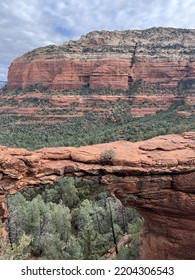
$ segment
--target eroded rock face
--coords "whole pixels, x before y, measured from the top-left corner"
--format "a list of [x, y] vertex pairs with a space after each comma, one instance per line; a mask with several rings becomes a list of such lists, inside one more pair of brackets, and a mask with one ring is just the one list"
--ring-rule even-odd
[[[8, 214], [4, 204], [6, 194], [12, 194], [22, 189], [35, 186], [39, 184], [51, 184], [60, 178], [67, 176], [76, 176], [90, 178], [98, 182], [113, 195], [122, 201], [123, 204], [134, 208], [140, 213], [143, 218], [141, 237], [141, 259], [195, 259], [195, 132], [189, 132], [182, 135], [175, 135], [159, 136], [146, 141], [138, 142], [134, 143], [123, 141], [76, 148], [72, 147], [46, 148], [32, 152], [22, 149], [17, 149], [5, 147], [0, 147], [0, 216], [5, 222]], [[112, 150], [113, 157], [108, 161], [105, 156], [105, 150]]]
[[94, 89], [98, 89], [104, 87], [116, 90], [117, 89], [127, 90], [131, 87], [133, 82], [141, 79], [146, 82], [160, 84], [166, 88], [176, 87], [180, 81], [185, 82], [195, 78], [194, 40], [195, 34], [195, 29], [155, 28], [144, 30], [110, 31], [97, 31], [91, 32], [76, 41], [69, 41], [60, 46], [54, 46], [54, 45], [36, 49], [14, 60], [10, 67], [8, 77], [8, 88], [20, 87], [24, 88], [30, 85], [41, 84], [51, 89], [62, 90], [69, 90], [81, 88], [84, 85]]

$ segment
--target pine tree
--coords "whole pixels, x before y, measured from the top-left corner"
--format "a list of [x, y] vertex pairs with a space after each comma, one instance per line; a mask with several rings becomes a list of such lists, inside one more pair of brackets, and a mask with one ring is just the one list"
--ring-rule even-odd
[[82, 249], [80, 244], [74, 235], [71, 235], [65, 247], [64, 252], [64, 259], [69, 260], [79, 260], [83, 259]]
[[61, 181], [59, 185], [59, 190], [61, 194], [61, 199], [64, 205], [69, 206], [67, 207], [72, 208], [79, 202], [78, 191], [74, 184], [73, 178], [66, 178], [66, 181]]
[[[11, 245], [9, 239], [0, 235], [0, 260], [23, 260], [28, 259], [28, 258], [30, 255], [30, 247], [31, 237], [24, 234], [23, 234], [19, 241], [16, 243], [12, 242]], [[0, 222], [0, 232], [2, 232], [2, 225]]]
[[96, 242], [97, 236], [97, 232], [94, 227], [94, 223], [93, 219], [94, 211], [92, 204], [93, 203], [86, 199], [81, 203], [80, 207], [76, 209], [77, 220], [78, 230], [78, 235], [79, 241], [81, 245], [82, 250], [84, 259], [95, 259], [98, 257], [96, 247], [97, 243]]
[[71, 234], [71, 216], [69, 208], [61, 204], [57, 204], [51, 203], [49, 204], [51, 216], [51, 220], [53, 232], [54, 234], [57, 233], [59, 234], [60, 239], [66, 242], [69, 238]]

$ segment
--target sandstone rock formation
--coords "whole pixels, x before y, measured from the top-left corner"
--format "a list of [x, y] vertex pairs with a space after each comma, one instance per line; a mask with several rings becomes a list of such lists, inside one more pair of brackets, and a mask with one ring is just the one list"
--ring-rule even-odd
[[[13, 194], [18, 191], [25, 188], [33, 187], [40, 184], [51, 184], [63, 176], [76, 176], [90, 178], [98, 182], [113, 195], [120, 199], [124, 205], [136, 208], [143, 218], [141, 237], [141, 259], [195, 259], [195, 132], [189, 132], [182, 135], [175, 135], [159, 136], [149, 140], [135, 143], [123, 141], [76, 148], [72, 147], [49, 148], [45, 148], [35, 151], [28, 151], [24, 149], [9, 148], [4, 146], [0, 147], [0, 216], [4, 222], [8, 216], [4, 203], [5, 198], [7, 194]], [[112, 151], [110, 159], [104, 155], [107, 150]]]
[[127, 90], [131, 87], [133, 82], [141, 79], [146, 82], [153, 83], [157, 83], [166, 88], [172, 88], [178, 86], [179, 83], [188, 83], [188, 89], [194, 91], [193, 85], [195, 77], [194, 41], [195, 33], [195, 29], [155, 28], [144, 30], [110, 31], [97, 31], [91, 32], [76, 41], [69, 41], [60, 46], [53, 45], [33, 50], [20, 57], [13, 61], [10, 67], [8, 77], [8, 88], [20, 87], [24, 88], [30, 85], [41, 84], [48, 87], [49, 89], [66, 90], [80, 88], [84, 85], [94, 89], [105, 87], [112, 89], [118, 89]]

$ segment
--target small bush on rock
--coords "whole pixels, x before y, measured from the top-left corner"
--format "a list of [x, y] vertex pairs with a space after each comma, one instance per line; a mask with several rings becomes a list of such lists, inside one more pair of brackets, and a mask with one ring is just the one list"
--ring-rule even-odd
[[115, 156], [115, 151], [112, 149], [106, 149], [108, 150], [104, 150], [101, 154], [100, 157], [100, 161], [102, 165], [111, 164], [113, 163], [113, 159]]

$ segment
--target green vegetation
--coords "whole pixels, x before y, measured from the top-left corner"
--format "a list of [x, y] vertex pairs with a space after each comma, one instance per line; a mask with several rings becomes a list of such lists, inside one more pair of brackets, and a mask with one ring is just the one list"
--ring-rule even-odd
[[[39, 259], [104, 259], [108, 258], [107, 254], [110, 248], [114, 248], [118, 253], [115, 259], [139, 259], [139, 241], [140, 217], [134, 210], [125, 208], [115, 200], [111, 198], [92, 182], [82, 180], [65, 178], [51, 187], [40, 186], [33, 189], [29, 189], [7, 198], [7, 206], [11, 215], [6, 224], [8, 239], [0, 239], [0, 259], [24, 259], [28, 258]], [[83, 95], [83, 115], [77, 115], [80, 103], [75, 101], [68, 105], [60, 104], [55, 105], [49, 97], [57, 95], [55, 91], [47, 91], [44, 98], [33, 97], [29, 95], [25, 98], [20, 97], [35, 90], [38, 94], [46, 90], [38, 85], [29, 87], [24, 90], [18, 89], [9, 91], [5, 89], [1, 95], [0, 107], [8, 106], [20, 107], [24, 109], [34, 107], [39, 110], [34, 113], [24, 115], [11, 110], [0, 111], [0, 145], [22, 148], [33, 150], [44, 147], [73, 146], [89, 145], [120, 140], [137, 141], [147, 139], [159, 135], [174, 133], [180, 133], [191, 130], [195, 130], [195, 118], [193, 114], [186, 118], [178, 115], [177, 111], [187, 111], [194, 110], [193, 106], [185, 105], [183, 101], [176, 101], [165, 111], [160, 110], [153, 116], [148, 116], [137, 118], [130, 114], [132, 106], [132, 98], [148, 89], [149, 94], [161, 90], [160, 85], [149, 85], [141, 80], [131, 84], [131, 88], [127, 91], [113, 91], [106, 89], [92, 90], [87, 86], [75, 91], [66, 91], [57, 94], [63, 96], [68, 95]], [[186, 80], [180, 82], [177, 89], [172, 91], [180, 96], [191, 95], [190, 90], [194, 89], [194, 80]], [[88, 102], [87, 98], [94, 94], [107, 95], [125, 95], [127, 100], [120, 99], [106, 102], [92, 101]], [[102, 164], [112, 164], [115, 155], [114, 150], [105, 150], [101, 156]], [[156, 107], [161, 106], [144, 100], [138, 107]], [[117, 245], [124, 235], [128, 235], [128, 241], [119, 247]], [[67, 115], [76, 115], [70, 118], [55, 118]], [[135, 196], [126, 199], [138, 199]], [[94, 108], [101, 109], [97, 113]]]
[[[54, 123], [45, 123], [41, 118], [37, 123], [37, 115], [27, 116], [18, 116], [8, 111], [7, 114], [1, 112], [0, 125], [1, 129], [0, 138], [0, 145], [5, 145], [13, 147], [26, 148], [32, 150], [44, 147], [61, 146], [76, 146], [87, 145], [122, 140], [135, 141], [147, 139], [159, 135], [174, 133], [180, 133], [191, 130], [195, 130], [195, 118], [194, 114], [186, 118], [178, 116], [176, 112], [178, 108], [182, 111], [182, 105], [176, 101], [167, 111], [159, 111], [155, 116], [147, 116], [139, 118], [132, 117], [129, 113], [130, 105], [125, 102], [120, 101], [107, 111], [97, 115], [95, 112], [87, 112], [82, 116], [78, 117], [61, 119]], [[48, 118], [48, 121], [53, 119]]]
[[[4, 237], [0, 236], [0, 260], [21, 260], [28, 259], [30, 255], [30, 247], [31, 237], [26, 235], [27, 234], [22, 234], [19, 239], [15, 243], [11, 243], [8, 237]], [[2, 230], [2, 225], [0, 222], [0, 233]]]
[[[139, 243], [138, 239], [140, 227], [140, 220], [139, 216], [134, 210], [125, 208], [114, 199], [107, 196], [107, 193], [102, 192], [100, 188], [97, 194], [97, 186], [88, 181], [79, 180], [75, 181], [71, 178], [65, 178], [57, 183], [52, 187], [39, 187], [23, 191], [13, 196], [8, 196], [6, 201], [10, 216], [7, 222], [6, 227], [9, 238], [8, 247], [15, 248], [16, 244], [20, 245], [20, 252], [28, 247], [28, 257], [35, 259], [100, 259], [105, 257], [109, 250], [122, 238], [124, 234], [129, 235], [128, 244], [132, 244], [125, 252], [125, 256], [121, 252], [117, 257], [123, 258], [127, 255], [131, 259], [135, 259], [139, 258]], [[91, 197], [83, 195], [83, 191], [87, 185], [92, 187], [90, 193]], [[10, 250], [8, 253], [4, 250], [4, 254], [10, 255]], [[82, 190], [81, 185], [85, 186]]]

